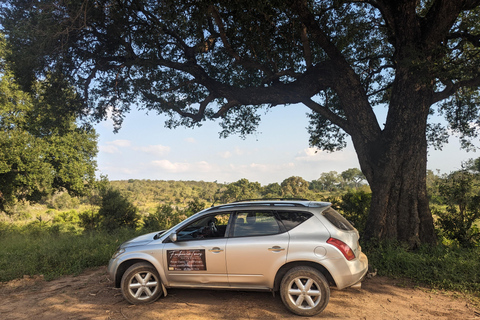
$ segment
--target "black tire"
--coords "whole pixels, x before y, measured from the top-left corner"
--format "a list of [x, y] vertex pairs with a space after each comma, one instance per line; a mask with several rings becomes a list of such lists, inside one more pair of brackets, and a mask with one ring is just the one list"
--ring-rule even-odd
[[139, 304], [147, 304], [155, 301], [163, 294], [162, 290], [161, 281], [157, 271], [153, 266], [148, 263], [142, 262], [141, 263], [137, 263], [128, 268], [124, 274], [121, 281], [121, 287], [122, 293], [125, 299], [132, 304], [138, 305]]
[[305, 266], [299, 266], [289, 270], [282, 279], [280, 287], [280, 295], [284, 304], [289, 311], [301, 316], [312, 316], [317, 314], [324, 310], [329, 301], [330, 293], [329, 285], [324, 275], [314, 268]]

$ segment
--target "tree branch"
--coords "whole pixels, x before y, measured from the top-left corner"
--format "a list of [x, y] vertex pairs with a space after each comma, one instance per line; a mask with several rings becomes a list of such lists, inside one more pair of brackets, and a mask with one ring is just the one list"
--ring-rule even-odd
[[445, 82], [443, 82], [446, 87], [443, 91], [434, 93], [432, 97], [432, 101], [431, 104], [433, 104], [448, 98], [454, 94], [455, 92], [461, 88], [467, 87], [471, 87], [475, 88], [480, 86], [480, 75], [476, 77], [468, 80], [460, 81], [455, 83], [451, 81]]
[[200, 104], [200, 106], [197, 113], [193, 113], [187, 112], [173, 105], [172, 106], [172, 110], [173, 110], [183, 117], [187, 117], [191, 119], [196, 122], [200, 122], [204, 117], [205, 115], [205, 111], [208, 104], [212, 102], [215, 98], [213, 95], [208, 95]]
[[480, 0], [465, 0], [463, 6], [462, 10], [470, 10], [474, 9], [480, 5]]
[[464, 2], [466, 1], [460, 1], [434, 1], [424, 18], [422, 18], [422, 26], [423, 40], [429, 43], [437, 43], [443, 40], [445, 33], [446, 35], [456, 20], [459, 14], [463, 10]]
[[303, 26], [301, 30], [301, 37], [304, 54], [305, 61], [306, 63], [306, 67], [308, 68], [312, 66], [313, 62], [312, 54], [311, 50], [307, 33], [307, 29], [306, 26]]
[[304, 104], [313, 111], [318, 113], [329, 120], [333, 123], [338, 126], [347, 133], [351, 135], [350, 125], [349, 127], [348, 121], [342, 118], [327, 108], [314, 101], [310, 99], [305, 99], [301, 102]]
[[220, 38], [223, 44], [227, 51], [230, 55], [238, 64], [242, 65], [247, 68], [257, 69], [263, 72], [268, 76], [270, 76], [273, 74], [272, 71], [267, 68], [263, 65], [257, 62], [250, 60], [243, 59], [232, 47], [228, 39], [223, 21], [218, 11], [212, 4], [209, 8], [209, 11], [213, 18], [220, 32]]
[[221, 117], [230, 109], [235, 107], [241, 105], [238, 101], [234, 100], [232, 100], [223, 105], [212, 117], [213, 118], [217, 118]]
[[474, 46], [478, 48], [479, 46], [480, 48], [480, 34], [476, 35], [473, 35], [469, 33], [465, 32], [453, 32], [455, 33], [450, 33], [447, 37], [447, 39], [451, 40], [460, 38], [469, 42]]

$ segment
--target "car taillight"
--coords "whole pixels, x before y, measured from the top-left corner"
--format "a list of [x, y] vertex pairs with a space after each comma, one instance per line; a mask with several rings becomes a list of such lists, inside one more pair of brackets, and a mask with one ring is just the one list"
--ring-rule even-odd
[[339, 249], [348, 261], [353, 260], [355, 257], [354, 253], [350, 247], [346, 244], [340, 240], [333, 238], [329, 238], [326, 242], [334, 246]]

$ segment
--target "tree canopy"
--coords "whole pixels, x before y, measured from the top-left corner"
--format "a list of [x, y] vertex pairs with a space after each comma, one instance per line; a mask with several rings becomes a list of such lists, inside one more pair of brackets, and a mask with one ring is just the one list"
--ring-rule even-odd
[[[26, 93], [20, 89], [11, 72], [8, 64], [2, 64], [2, 70], [0, 80], [0, 210], [5, 210], [19, 200], [38, 200], [42, 197], [57, 190], [66, 190], [75, 195], [80, 195], [84, 193], [87, 187], [95, 181], [96, 163], [94, 159], [97, 153], [96, 134], [91, 128], [76, 126], [76, 114], [70, 110], [69, 103], [74, 103], [74, 92], [67, 87], [52, 86], [48, 81], [35, 83], [34, 94]], [[4, 39], [0, 43], [2, 49], [0, 57], [4, 57]]]
[[[46, 0], [36, 1], [6, 0], [2, 13], [2, 24], [12, 48], [15, 70], [24, 88], [30, 88], [33, 80], [52, 72], [64, 75], [71, 82], [96, 119], [104, 119], [110, 110], [119, 128], [125, 114], [134, 106], [168, 116], [167, 127], [182, 125], [194, 127], [209, 119], [220, 119], [221, 136], [225, 137], [232, 133], [246, 135], [254, 131], [260, 120], [261, 111], [280, 105], [302, 103], [310, 109], [310, 145], [332, 152], [345, 147], [347, 134], [351, 137], [363, 172], [372, 189], [373, 197], [365, 237], [380, 239], [393, 238], [408, 242], [412, 247], [424, 242], [435, 243], [433, 221], [426, 194], [426, 159], [428, 143], [438, 148], [448, 140], [448, 129], [460, 135], [464, 147], [472, 147], [471, 141], [478, 136], [480, 68], [479, 11], [480, 0], [346, 0], [192, 1], [184, 0], [148, 1], [84, 0], [80, 1]], [[379, 107], [389, 108], [385, 123], [379, 123], [374, 111]], [[428, 122], [432, 115], [444, 115], [449, 127]]]

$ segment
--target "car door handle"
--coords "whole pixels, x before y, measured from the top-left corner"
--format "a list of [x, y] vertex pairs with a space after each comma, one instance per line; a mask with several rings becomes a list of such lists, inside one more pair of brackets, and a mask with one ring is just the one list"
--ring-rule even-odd
[[215, 253], [219, 253], [224, 251], [225, 250], [218, 248], [220, 247], [215, 247], [211, 249], [209, 249], [210, 252]]
[[283, 251], [286, 249], [279, 246], [274, 246], [268, 249], [269, 251], [278, 252]]

